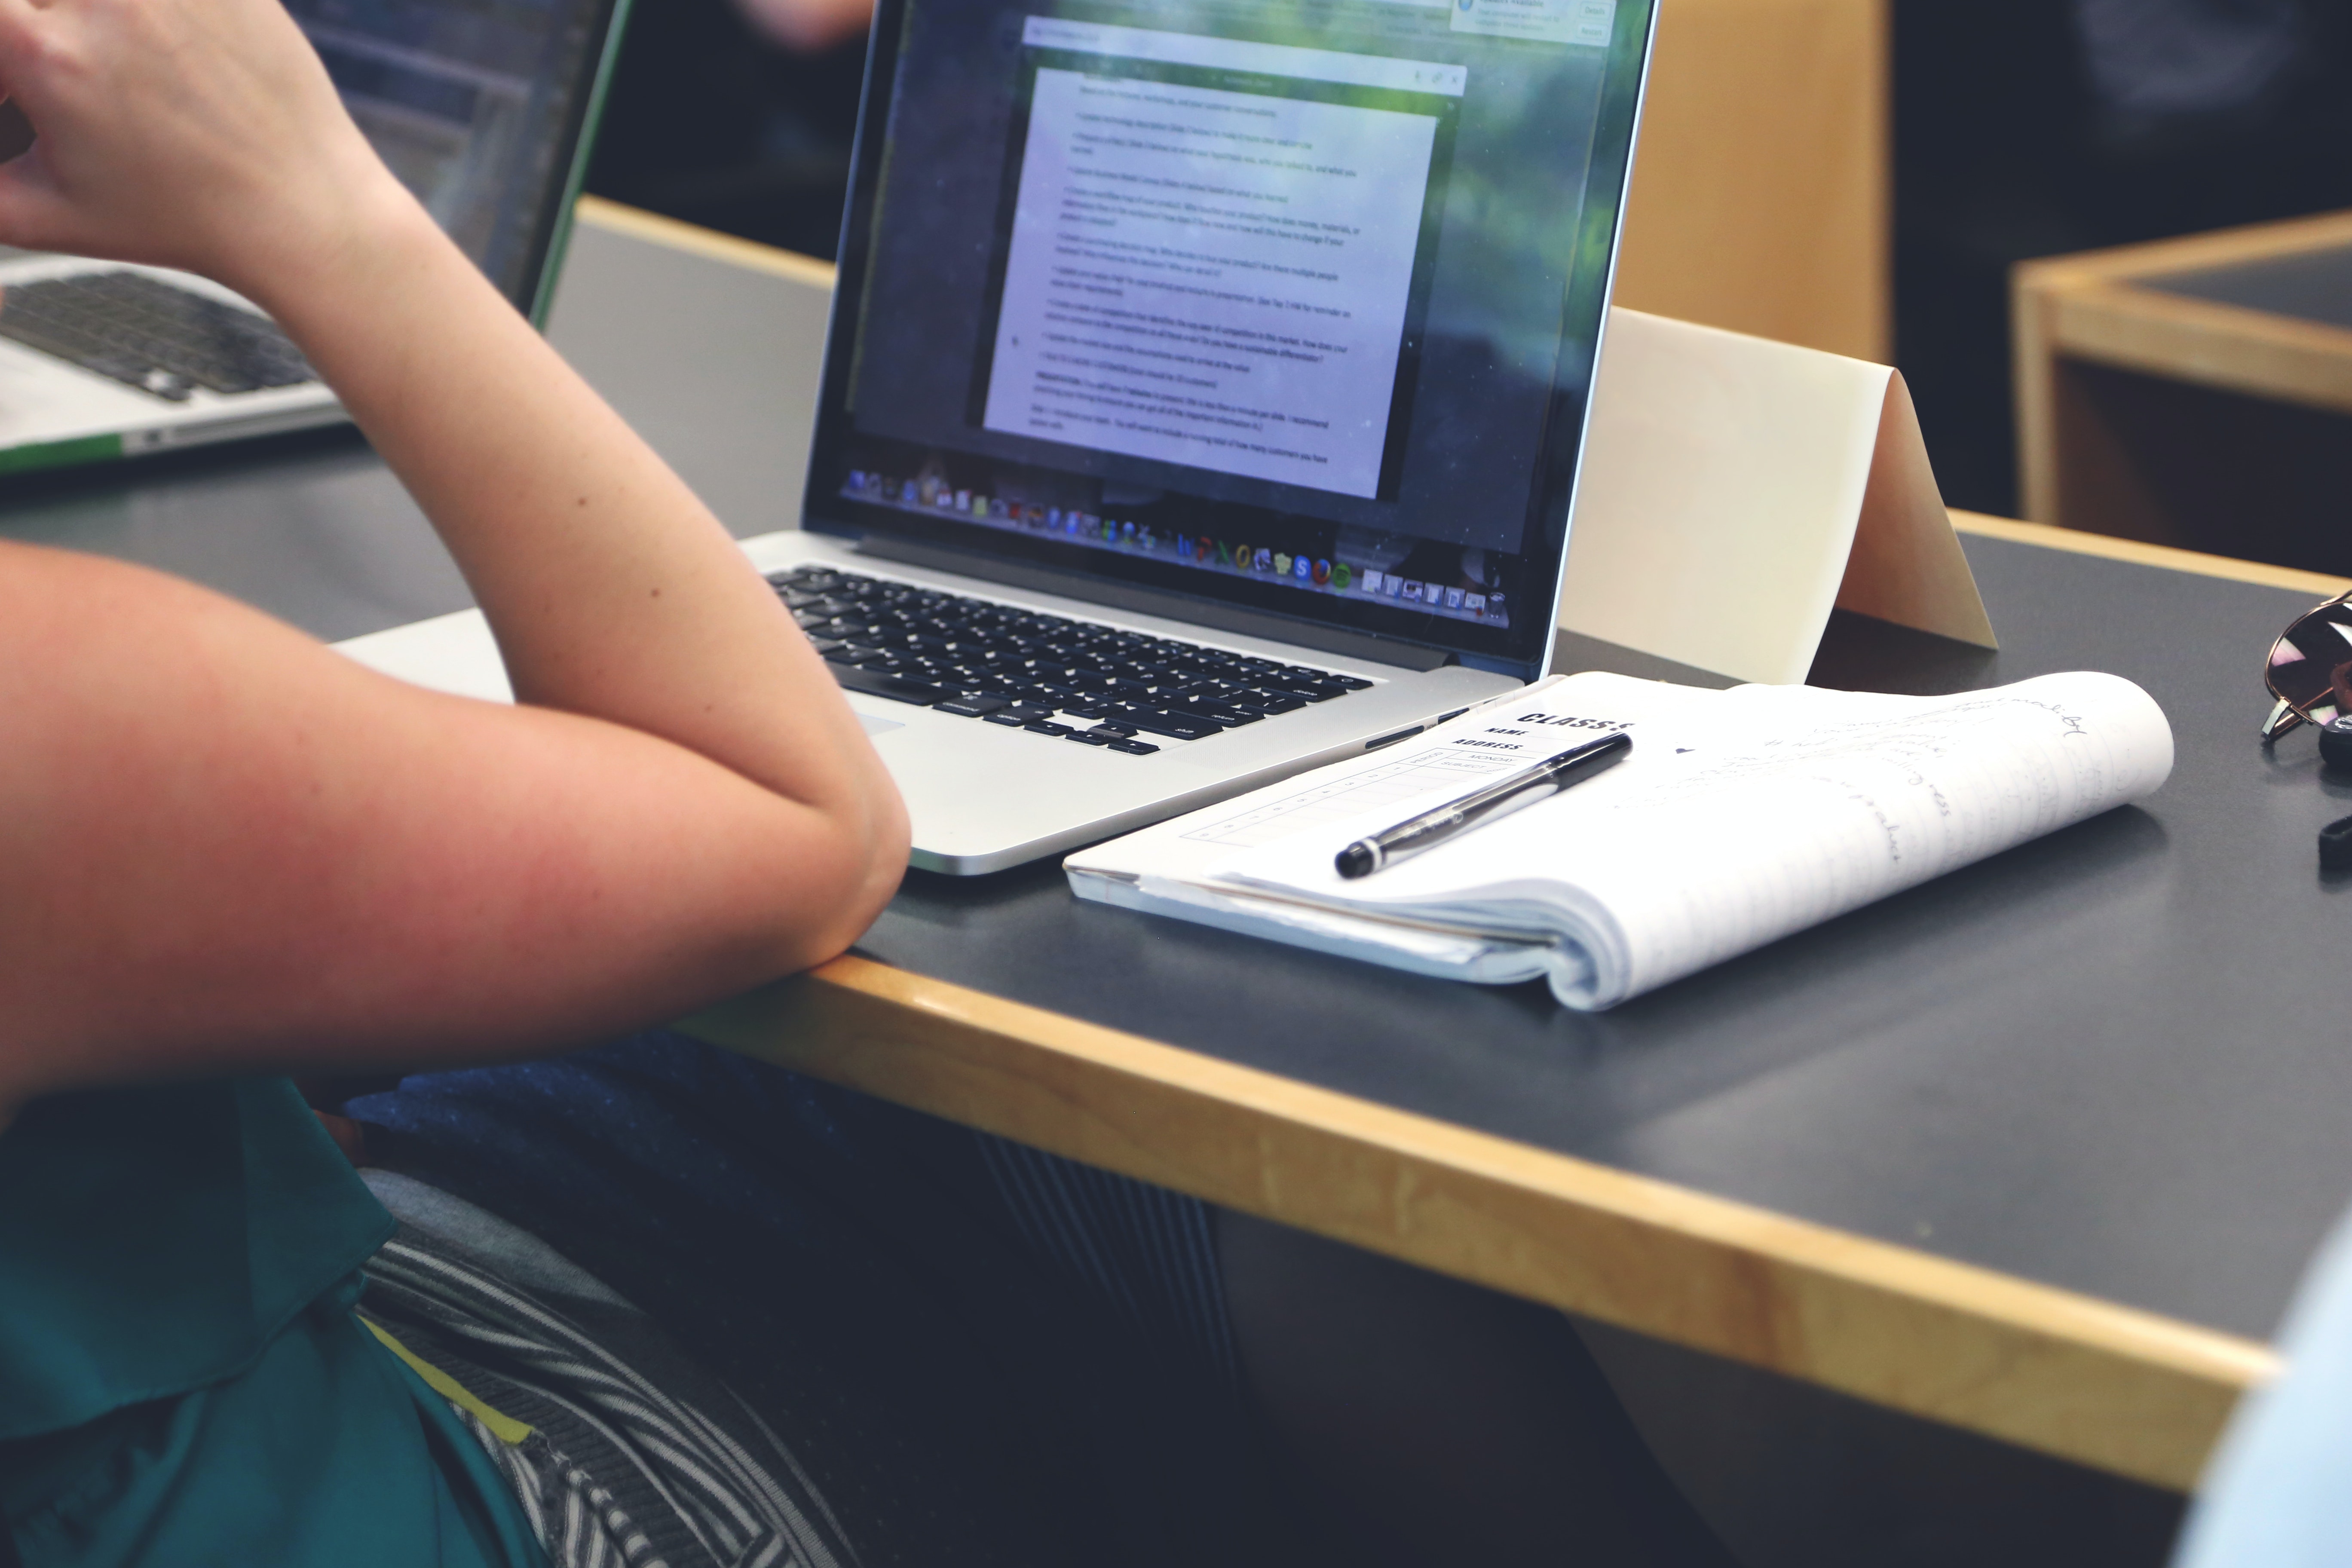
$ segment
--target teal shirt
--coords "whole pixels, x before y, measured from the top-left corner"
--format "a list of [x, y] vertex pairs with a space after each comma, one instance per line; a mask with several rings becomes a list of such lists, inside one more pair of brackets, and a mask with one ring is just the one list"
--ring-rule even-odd
[[27, 1568], [324, 1564], [355, 1568], [544, 1568], [545, 1560], [500, 1474], [446, 1405], [354, 1319], [361, 1267], [391, 1233], [394, 1224], [285, 1081], [247, 1079], [62, 1095], [27, 1104], [0, 1139], [0, 1507]]

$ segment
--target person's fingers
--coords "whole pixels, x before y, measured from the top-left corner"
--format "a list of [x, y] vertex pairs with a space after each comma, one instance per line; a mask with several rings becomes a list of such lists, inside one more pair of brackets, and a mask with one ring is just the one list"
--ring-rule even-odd
[[54, 19], [47, 16], [28, 0], [0, 0], [0, 100], [22, 115], [23, 89], [38, 84], [45, 58], [55, 51]]
[[28, 28], [37, 20], [38, 9], [31, 0], [0, 0], [0, 52], [13, 54], [18, 51], [26, 40]]

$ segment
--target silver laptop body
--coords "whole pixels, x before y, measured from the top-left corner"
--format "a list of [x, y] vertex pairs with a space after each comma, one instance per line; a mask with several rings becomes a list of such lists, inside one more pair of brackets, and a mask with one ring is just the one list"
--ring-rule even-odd
[[[1580, 446], [1651, 34], [1649, 0], [1272, 0], [1260, 4], [1027, 5], [992, 0], [883, 0], [877, 20], [801, 529], [744, 542], [829, 659], [910, 806], [917, 868], [977, 875], [1061, 852], [1410, 734], [1540, 676], [1548, 664]], [[342, 645], [373, 666], [444, 689], [504, 697], [494, 644], [470, 612]]]
[[[628, 0], [556, 0], [546, 5], [492, 7], [460, 0], [290, 0], [289, 7], [320, 53], [354, 117], [385, 160], [517, 306], [538, 321], [549, 301]], [[341, 422], [344, 411], [291, 346], [248, 301], [208, 280], [172, 270], [0, 249], [0, 473], [101, 461]]]

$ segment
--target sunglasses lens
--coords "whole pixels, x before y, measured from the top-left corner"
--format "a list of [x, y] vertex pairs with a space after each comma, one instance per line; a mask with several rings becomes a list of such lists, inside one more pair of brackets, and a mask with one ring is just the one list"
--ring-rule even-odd
[[2324, 722], [2340, 711], [2352, 711], [2352, 604], [2330, 603], [2297, 620], [2273, 645], [2266, 675], [2272, 692], [2314, 721]]

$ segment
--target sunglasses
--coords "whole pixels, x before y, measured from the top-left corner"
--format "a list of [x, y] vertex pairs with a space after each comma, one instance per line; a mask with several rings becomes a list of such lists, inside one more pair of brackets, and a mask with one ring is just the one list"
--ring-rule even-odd
[[2266, 685], [2276, 700], [2263, 728], [2263, 739], [2271, 740], [2306, 721], [2319, 726], [2340, 715], [2352, 716], [2352, 591], [2315, 607], [2294, 622], [2272, 646], [2265, 675]]

